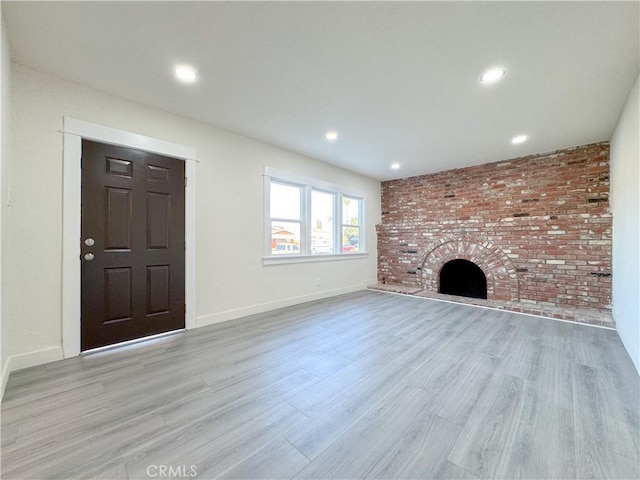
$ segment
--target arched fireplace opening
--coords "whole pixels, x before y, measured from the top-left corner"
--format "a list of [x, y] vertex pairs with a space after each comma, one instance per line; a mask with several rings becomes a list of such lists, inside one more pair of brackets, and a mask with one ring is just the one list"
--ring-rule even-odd
[[439, 279], [439, 292], [445, 294], [474, 298], [487, 299], [487, 282], [486, 277], [482, 269], [472, 262], [464, 259], [458, 259], [447, 262], [441, 269]]

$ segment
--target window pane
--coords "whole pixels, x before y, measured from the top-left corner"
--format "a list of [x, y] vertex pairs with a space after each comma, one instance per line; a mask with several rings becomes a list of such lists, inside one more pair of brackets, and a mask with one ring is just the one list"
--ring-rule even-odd
[[342, 227], [342, 252], [359, 252], [359, 227]]
[[300, 253], [300, 224], [292, 222], [274, 222], [272, 226], [271, 241], [271, 246], [272, 254], [293, 254]]
[[296, 220], [300, 220], [300, 216], [301, 188], [294, 186], [281, 184], [272, 182], [270, 188], [270, 212], [271, 218], [276, 218]]
[[316, 191], [312, 191], [312, 202], [311, 209], [312, 213], [311, 224], [311, 250], [313, 254], [333, 253], [333, 223], [334, 201], [334, 194]]
[[342, 214], [343, 215], [342, 224], [347, 225], [359, 225], [359, 216], [360, 204], [361, 200], [345, 197], [343, 197], [343, 201]]

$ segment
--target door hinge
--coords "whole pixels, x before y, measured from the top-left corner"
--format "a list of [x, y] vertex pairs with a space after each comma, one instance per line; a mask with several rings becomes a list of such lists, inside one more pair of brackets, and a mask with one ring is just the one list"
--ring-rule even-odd
[[185, 177], [185, 183], [184, 181], [185, 189], [187, 188], [188, 181], [188, 177]]

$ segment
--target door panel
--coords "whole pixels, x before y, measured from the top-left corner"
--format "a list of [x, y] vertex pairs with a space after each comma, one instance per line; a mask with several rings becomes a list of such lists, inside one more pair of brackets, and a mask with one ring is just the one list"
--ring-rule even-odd
[[169, 179], [169, 170], [165, 168], [159, 166], [151, 165], [147, 165], [147, 177], [149, 181], [161, 183], [168, 183]]
[[152, 192], [147, 192], [147, 249], [168, 249], [170, 245], [171, 202], [171, 197], [167, 194]]
[[131, 268], [127, 267], [123, 268], [104, 268], [104, 275], [105, 310], [105, 323], [109, 323], [117, 321], [126, 321], [131, 320], [132, 314], [132, 298]]
[[[185, 275], [184, 222], [185, 205], [184, 192], [184, 161], [131, 149], [82, 140], [82, 234], [81, 243], [82, 261], [82, 351], [89, 349], [177, 329], [184, 328]], [[86, 260], [85, 254], [93, 254], [93, 259]]]
[[162, 313], [166, 313], [169, 311], [170, 297], [170, 265], [147, 266], [147, 315]]
[[127, 160], [117, 159], [106, 157], [106, 173], [112, 175], [121, 176], [131, 178], [133, 173], [133, 169], [132, 162]]
[[131, 250], [131, 238], [132, 216], [133, 198], [132, 191], [128, 189], [105, 187], [106, 203], [105, 226], [105, 250]]

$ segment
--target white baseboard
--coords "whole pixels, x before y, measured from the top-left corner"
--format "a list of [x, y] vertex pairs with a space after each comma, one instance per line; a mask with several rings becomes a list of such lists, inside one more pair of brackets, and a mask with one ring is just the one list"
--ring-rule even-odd
[[3, 397], [5, 389], [10, 373], [22, 369], [59, 360], [64, 359], [62, 347], [58, 346], [59, 347], [52, 347], [17, 355], [9, 356], [7, 359], [2, 372], [2, 387], [0, 398]]
[[332, 290], [327, 290], [320, 292], [311, 294], [288, 298], [271, 302], [267, 302], [251, 306], [233, 309], [197, 317], [197, 328], [214, 324], [228, 321], [248, 316], [262, 313], [299, 304], [331, 297], [363, 290], [366, 288], [367, 282], [361, 284]]
[[1, 375], [2, 375], [1, 381], [0, 400], [3, 398], [6, 386], [9, 376], [10, 372], [9, 368], [10, 364], [10, 357], [8, 357], [2, 369]]
[[60, 360], [64, 358], [62, 346], [56, 346], [22, 354], [10, 356], [9, 358], [10, 366], [10, 372], [42, 364]]
[[614, 321], [616, 321], [616, 329], [618, 334], [638, 373], [640, 376], [640, 339], [634, 337], [634, 335], [628, 332], [628, 322], [618, 320], [621, 316], [614, 308], [613, 315]]

